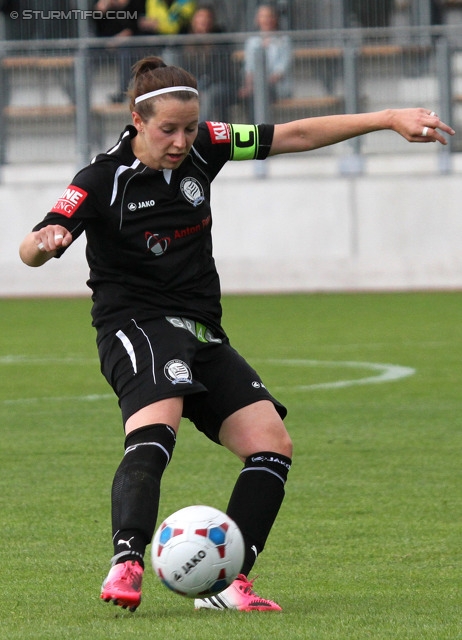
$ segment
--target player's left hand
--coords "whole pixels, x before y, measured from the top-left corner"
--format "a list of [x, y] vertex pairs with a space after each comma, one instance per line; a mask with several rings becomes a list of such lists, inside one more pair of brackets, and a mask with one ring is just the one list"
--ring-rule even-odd
[[456, 133], [451, 127], [443, 122], [435, 112], [427, 109], [419, 108], [412, 108], [410, 109], [404, 109], [392, 110], [391, 119], [391, 129], [402, 135], [405, 139], [411, 142], [421, 142], [425, 143], [432, 142], [438, 142], [444, 145], [448, 144], [446, 139], [441, 132], [445, 133], [452, 136]]

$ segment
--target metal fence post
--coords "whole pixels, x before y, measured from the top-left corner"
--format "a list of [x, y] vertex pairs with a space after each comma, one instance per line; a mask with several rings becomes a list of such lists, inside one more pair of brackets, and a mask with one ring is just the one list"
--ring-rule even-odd
[[[7, 141], [6, 128], [5, 107], [7, 106], [9, 97], [9, 91], [7, 74], [3, 67], [3, 52], [0, 52], [0, 169], [6, 162], [6, 147]], [[0, 176], [0, 183], [1, 181], [1, 174]]]
[[411, 0], [411, 4], [410, 8], [411, 12], [411, 24], [417, 26], [425, 26], [427, 27], [431, 25], [431, 0]]
[[[269, 91], [267, 75], [266, 54], [262, 42], [255, 53], [255, 65], [253, 82], [254, 114], [254, 123], [268, 123], [270, 118], [269, 99]], [[255, 167], [255, 176], [262, 178], [267, 176], [267, 166], [265, 161], [256, 161]]]
[[[440, 37], [436, 45], [436, 62], [439, 91], [440, 105], [438, 114], [443, 121], [449, 124], [453, 123], [452, 86], [451, 51], [447, 37]], [[449, 137], [447, 146], [442, 146], [438, 155], [439, 168], [440, 172], [446, 174], [451, 172], [451, 163], [452, 139]]]
[[[344, 50], [344, 75], [345, 97], [345, 109], [346, 113], [358, 113], [360, 110], [359, 97], [358, 58], [358, 49], [354, 44], [346, 43]], [[364, 169], [364, 158], [361, 152], [361, 141], [360, 137], [355, 137], [348, 142], [351, 152], [340, 159], [340, 172], [343, 174], [353, 175], [362, 173]]]
[[88, 50], [84, 41], [80, 41], [80, 45], [75, 57], [74, 66], [75, 99], [76, 113], [76, 136], [77, 158], [79, 169], [89, 163], [91, 153], [90, 132], [90, 98], [89, 91]]

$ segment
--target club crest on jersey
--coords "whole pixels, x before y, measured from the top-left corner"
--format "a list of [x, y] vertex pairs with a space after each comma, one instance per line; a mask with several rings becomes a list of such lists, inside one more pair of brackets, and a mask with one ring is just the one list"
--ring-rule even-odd
[[88, 193], [82, 189], [76, 186], [71, 184], [65, 190], [61, 197], [57, 201], [51, 210], [53, 212], [61, 214], [67, 217], [71, 217], [77, 210], [86, 198]]
[[184, 197], [195, 207], [199, 206], [203, 202], [205, 198], [204, 193], [202, 186], [199, 181], [192, 177], [187, 177], [182, 180], [180, 185], [180, 189]]
[[154, 234], [149, 232], [145, 232], [145, 237], [147, 245], [147, 249], [152, 252], [156, 256], [162, 256], [166, 252], [171, 240], [169, 236], [161, 237], [157, 234]]
[[178, 359], [173, 359], [166, 363], [164, 367], [164, 373], [167, 378], [174, 384], [185, 383], [192, 384], [192, 374], [190, 369], [187, 364], [183, 361]]

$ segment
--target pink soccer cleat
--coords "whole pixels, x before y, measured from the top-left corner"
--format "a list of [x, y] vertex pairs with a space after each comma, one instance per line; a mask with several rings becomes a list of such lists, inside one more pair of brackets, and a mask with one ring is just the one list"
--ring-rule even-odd
[[242, 611], [282, 611], [282, 608], [276, 603], [270, 600], [262, 598], [253, 591], [253, 580], [249, 580], [245, 575], [239, 574], [232, 584], [219, 594], [201, 599], [195, 599], [195, 609], [199, 609], [203, 608], [208, 609], [219, 610], [232, 609]]
[[141, 590], [143, 574], [143, 568], [137, 561], [127, 561], [112, 566], [107, 577], [103, 583], [100, 597], [106, 602], [110, 602], [134, 612], [141, 602]]

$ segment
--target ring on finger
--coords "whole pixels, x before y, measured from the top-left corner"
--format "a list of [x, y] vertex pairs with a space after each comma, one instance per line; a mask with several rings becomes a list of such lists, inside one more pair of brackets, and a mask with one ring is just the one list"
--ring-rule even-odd
[[428, 134], [429, 127], [425, 126], [422, 131], [422, 134], [420, 134], [424, 137], [426, 137]]

